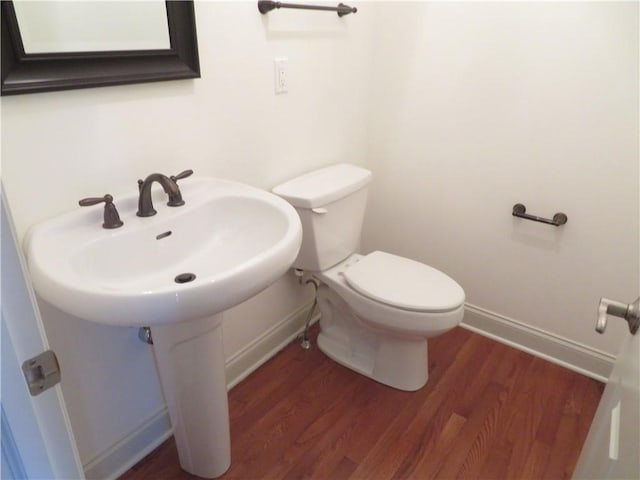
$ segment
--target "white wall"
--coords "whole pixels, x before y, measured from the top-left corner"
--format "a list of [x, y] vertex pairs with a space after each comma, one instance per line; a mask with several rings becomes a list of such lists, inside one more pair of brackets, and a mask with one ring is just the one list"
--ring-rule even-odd
[[[377, 3], [374, 68], [367, 165], [375, 172], [364, 236], [364, 250], [383, 249], [424, 261], [450, 274], [465, 288], [468, 304], [589, 348], [615, 354], [625, 330], [624, 321], [611, 320], [606, 336], [594, 333], [596, 311], [600, 295], [628, 302], [640, 293], [638, 263], [639, 248], [638, 147], [638, 2], [503, 2], [431, 3]], [[568, 224], [558, 228], [511, 217], [513, 204], [525, 203], [528, 213], [550, 218], [560, 210], [568, 215]]]
[[[74, 208], [79, 198], [109, 192], [117, 197], [136, 188], [136, 180], [154, 171], [170, 173], [193, 167], [197, 174], [224, 177], [267, 188], [311, 168], [343, 160], [366, 165], [375, 173], [363, 242], [365, 250], [380, 248], [422, 260], [449, 273], [464, 286], [470, 304], [605, 352], [614, 353], [625, 328], [612, 320], [607, 337], [593, 334], [595, 308], [600, 295], [631, 301], [638, 293], [638, 22], [636, 3], [358, 3], [359, 13], [338, 20], [333, 14], [281, 10], [262, 17], [253, 2], [198, 2], [196, 9], [202, 79], [1, 98], [3, 180], [20, 237], [32, 223]], [[63, 387], [83, 462], [90, 462], [160, 408], [162, 401], [149, 348], [137, 341], [135, 329], [108, 328], [82, 322], [43, 306], [44, 322], [63, 365]], [[308, 300], [288, 276], [254, 299], [228, 312], [224, 327], [226, 357], [232, 356]], [[531, 213], [548, 216], [560, 210], [569, 216], [568, 224], [558, 229], [511, 218], [511, 206], [522, 201]], [[277, 56], [289, 57], [290, 93], [273, 95], [273, 58]]]
[[[190, 167], [198, 174], [233, 179], [267, 189], [304, 171], [338, 161], [364, 162], [366, 114], [371, 53], [370, 13], [366, 11], [341, 19], [331, 14], [283, 10], [262, 17], [254, 2], [204, 2], [195, 4], [202, 79], [16, 96], [2, 98], [2, 160], [4, 185], [20, 239], [31, 224], [77, 207], [80, 198], [111, 193], [116, 198], [137, 188], [136, 180], [156, 171], [171, 174]], [[150, 348], [137, 340], [137, 330], [93, 325], [42, 304], [42, 312], [50, 340], [62, 363], [64, 392], [83, 463], [90, 464], [160, 409], [163, 404]], [[254, 299], [226, 313], [224, 328], [226, 358], [232, 357], [268, 329], [309, 301], [310, 289], [302, 289], [288, 276]], [[289, 94], [273, 94], [273, 57], [289, 57]]]

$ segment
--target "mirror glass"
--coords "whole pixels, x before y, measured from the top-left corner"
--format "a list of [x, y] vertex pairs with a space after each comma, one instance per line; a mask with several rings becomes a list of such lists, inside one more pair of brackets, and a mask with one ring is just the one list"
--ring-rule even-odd
[[166, 5], [164, 0], [125, 1], [47, 1], [22, 1], [14, 2], [15, 11], [26, 54], [60, 52], [83, 52], [169, 49], [170, 45]]

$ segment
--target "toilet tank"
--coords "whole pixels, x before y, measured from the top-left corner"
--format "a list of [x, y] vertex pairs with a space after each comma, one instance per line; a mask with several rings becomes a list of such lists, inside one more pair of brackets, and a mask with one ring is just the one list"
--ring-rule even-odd
[[366, 206], [367, 187], [371, 179], [371, 171], [350, 164], [342, 163], [319, 169], [295, 178], [274, 188], [272, 192], [288, 201], [297, 211], [301, 220], [303, 232], [302, 246], [292, 267], [312, 271], [324, 271], [345, 259], [359, 248], [360, 234]]

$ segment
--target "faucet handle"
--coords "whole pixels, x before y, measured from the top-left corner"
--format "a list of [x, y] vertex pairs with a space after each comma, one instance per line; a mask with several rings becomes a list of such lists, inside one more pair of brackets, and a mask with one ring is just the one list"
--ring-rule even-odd
[[104, 202], [105, 204], [113, 202], [113, 197], [109, 194], [107, 194], [102, 197], [90, 197], [79, 200], [78, 203], [79, 205], [84, 207], [86, 206], [90, 206], [98, 204]]
[[103, 228], [108, 229], [112, 229], [120, 227], [123, 225], [113, 201], [113, 197], [109, 194], [107, 194], [102, 197], [90, 197], [79, 200], [78, 204], [83, 207], [96, 205], [103, 202], [105, 203], [104, 212], [104, 219]]
[[176, 182], [179, 180], [186, 178], [190, 176], [194, 173], [193, 170], [189, 169], [185, 170], [174, 176], [173, 175], [169, 177], [172, 181]]

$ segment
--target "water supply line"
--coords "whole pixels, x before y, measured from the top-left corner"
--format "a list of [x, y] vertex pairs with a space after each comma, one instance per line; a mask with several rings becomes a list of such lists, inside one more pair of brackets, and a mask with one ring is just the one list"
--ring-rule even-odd
[[304, 270], [296, 269], [294, 271], [300, 285], [312, 284], [314, 287], [314, 299], [311, 307], [307, 315], [305, 323], [305, 327], [303, 331], [299, 336], [301, 340], [300, 346], [307, 351], [312, 346], [309, 338], [309, 329], [311, 320], [317, 304], [317, 294], [319, 286], [319, 282], [313, 277], [304, 280]]

